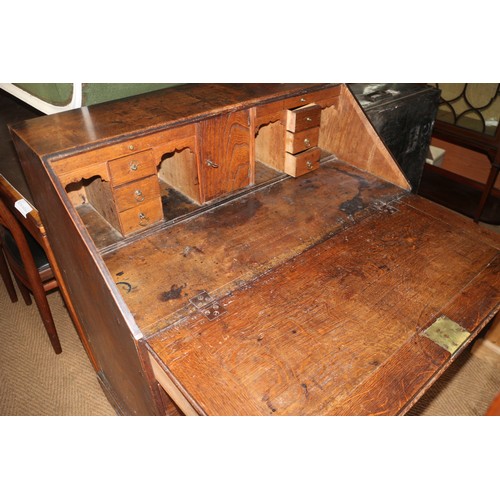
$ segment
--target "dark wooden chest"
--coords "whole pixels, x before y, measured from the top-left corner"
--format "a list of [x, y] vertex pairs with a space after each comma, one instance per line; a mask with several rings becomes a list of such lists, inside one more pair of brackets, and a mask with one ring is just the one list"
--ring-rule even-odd
[[427, 85], [411, 83], [356, 83], [349, 86], [375, 128], [398, 163], [410, 183], [414, 194], [418, 191], [439, 103], [440, 90]]

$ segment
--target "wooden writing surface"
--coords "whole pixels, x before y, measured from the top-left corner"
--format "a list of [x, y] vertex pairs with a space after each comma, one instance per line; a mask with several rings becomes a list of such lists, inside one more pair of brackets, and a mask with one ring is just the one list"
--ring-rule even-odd
[[[226, 310], [218, 319], [211, 321], [198, 312], [192, 312], [161, 332], [146, 339], [148, 346], [182, 387], [189, 399], [196, 401], [198, 413], [213, 415], [285, 415], [401, 413], [450, 358], [450, 354], [427, 339], [419, 337], [420, 332], [445, 312], [475, 332], [490, 317], [491, 309], [481, 318], [472, 304], [480, 295], [498, 310], [500, 284], [497, 273], [490, 272], [498, 266], [498, 250], [457, 231], [448, 223], [416, 210], [410, 205], [414, 195], [405, 194], [388, 205], [372, 200], [372, 211], [368, 206], [360, 209], [364, 214], [356, 223], [344, 226], [295, 257], [220, 297], [216, 302]], [[484, 273], [485, 282], [477, 295], [467, 305], [462, 292]], [[321, 177], [310, 173], [311, 182], [321, 183]], [[366, 176], [365, 187], [371, 183]]]
[[285, 179], [258, 190], [230, 203], [224, 204], [185, 222], [157, 232], [104, 255], [106, 265], [117, 282], [127, 282], [127, 287], [120, 286], [123, 297], [144, 334], [149, 335], [168, 325], [178, 315], [182, 316], [190, 306], [189, 300], [205, 289], [216, 298], [255, 278], [291, 258], [369, 213], [374, 209], [371, 205], [375, 198], [381, 203], [388, 202], [403, 194], [397, 187], [331, 159], [316, 174], [297, 179]]

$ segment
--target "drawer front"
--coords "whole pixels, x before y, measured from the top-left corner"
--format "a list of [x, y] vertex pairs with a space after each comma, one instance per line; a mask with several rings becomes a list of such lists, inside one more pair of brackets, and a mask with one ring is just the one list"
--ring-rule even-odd
[[287, 152], [294, 154], [298, 153], [310, 148], [318, 146], [319, 134], [319, 126], [314, 128], [308, 129], [295, 133], [288, 131], [286, 132], [285, 143], [285, 148]]
[[159, 182], [157, 176], [153, 175], [135, 182], [123, 185], [114, 189], [113, 194], [116, 208], [118, 212], [121, 212], [149, 202], [160, 197], [160, 193]]
[[318, 168], [320, 159], [321, 149], [316, 147], [295, 155], [286, 152], [285, 165], [285, 173], [294, 177], [298, 177]]
[[284, 101], [285, 105], [285, 109], [291, 109], [312, 104], [318, 104], [323, 103], [327, 105], [334, 100], [340, 95], [341, 86], [337, 84], [337, 86], [317, 91], [313, 91], [302, 95], [291, 98], [289, 98]]
[[156, 173], [156, 169], [153, 158], [152, 150], [148, 150], [133, 154], [117, 159], [108, 161], [108, 166], [111, 182], [113, 186], [124, 184]]
[[158, 198], [120, 213], [118, 215], [121, 227], [121, 233], [125, 236], [146, 228], [163, 219], [163, 213], [161, 199]]
[[321, 107], [318, 105], [311, 105], [291, 110], [287, 110], [286, 125], [287, 130], [293, 132], [297, 132], [315, 127], [320, 127]]

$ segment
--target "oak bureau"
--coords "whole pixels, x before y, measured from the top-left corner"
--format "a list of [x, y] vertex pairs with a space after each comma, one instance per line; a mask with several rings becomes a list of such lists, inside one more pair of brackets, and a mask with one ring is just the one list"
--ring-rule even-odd
[[414, 194], [401, 169], [376, 132], [348, 87], [343, 84], [190, 84], [29, 120], [11, 126], [11, 134], [29, 185], [47, 231], [64, 297], [75, 308], [84, 345], [104, 390], [119, 415], [403, 415], [475, 337], [489, 324], [499, 310], [499, 237]]

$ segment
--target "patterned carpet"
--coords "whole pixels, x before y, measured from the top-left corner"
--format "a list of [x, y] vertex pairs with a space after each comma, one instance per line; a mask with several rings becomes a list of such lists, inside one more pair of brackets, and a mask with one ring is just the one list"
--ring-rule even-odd
[[493, 399], [500, 389], [500, 356], [495, 359], [485, 359], [473, 354], [468, 350], [463, 353], [449, 368], [422, 398], [410, 411], [407, 415], [414, 416], [418, 415], [425, 416], [477, 416], [484, 415]]
[[51, 416], [95, 416], [116, 415], [101, 389], [95, 373], [80, 341], [58, 291], [50, 293], [48, 298], [63, 349], [63, 353], [56, 355], [53, 351], [42, 323], [36, 305], [26, 306], [18, 293], [19, 301], [12, 305], [2, 282], [0, 281], [0, 368], [0, 415]]
[[[71, 321], [58, 291], [52, 292], [48, 298], [64, 352], [58, 356], [54, 354], [35, 305], [27, 307], [21, 299], [16, 303], [11, 303], [4, 286], [0, 282], [0, 335], [2, 347], [0, 351], [0, 415], [33, 416], [106, 416], [116, 414], [104, 395]], [[495, 395], [500, 389], [500, 358], [483, 359], [466, 351], [447, 371], [410, 412], [409, 415], [461, 415], [466, 416], [483, 415]]]

